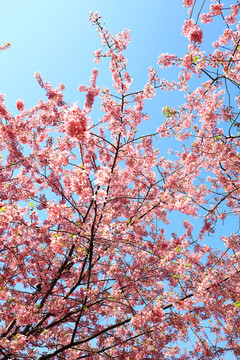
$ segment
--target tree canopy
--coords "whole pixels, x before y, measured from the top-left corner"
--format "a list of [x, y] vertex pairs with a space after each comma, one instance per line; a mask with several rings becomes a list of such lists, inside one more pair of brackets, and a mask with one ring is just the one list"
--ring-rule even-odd
[[[183, 57], [167, 53], [159, 55], [158, 66], [148, 68], [148, 83], [138, 91], [131, 91], [131, 76], [127, 70], [127, 60], [124, 53], [130, 41], [130, 33], [126, 29], [114, 36], [110, 33], [98, 12], [91, 12], [90, 19], [100, 35], [103, 48], [94, 52], [95, 63], [109, 63], [113, 86], [100, 88], [97, 83], [98, 69], [93, 68], [89, 85], [79, 85], [79, 91], [85, 94], [85, 101], [82, 105], [66, 103], [63, 95], [64, 85], [60, 84], [55, 90], [38, 72], [34, 75], [47, 96], [33, 107], [26, 109], [23, 100], [15, 101], [18, 113], [15, 117], [5, 104], [4, 95], [0, 96], [0, 292], [0, 359], [31, 360], [64, 359], [223, 359], [227, 356], [240, 357], [239, 329], [240, 287], [240, 238], [238, 232], [218, 237], [213, 247], [208, 235], [213, 235], [220, 223], [239, 216], [240, 187], [239, 120], [240, 53], [239, 0], [225, 6], [219, 1], [207, 1], [193, 17], [196, 0], [183, 0], [188, 14], [181, 33], [189, 40], [188, 50]], [[180, 106], [163, 108], [153, 133], [142, 132], [140, 123], [152, 120], [144, 110], [145, 103], [162, 91], [182, 92], [186, 99]], [[222, 26], [214, 29], [219, 32], [211, 50], [202, 48], [202, 41], [209, 23], [216, 24], [220, 19]], [[170, 138], [182, 145], [165, 157], [160, 153], [163, 138]], [[178, 75], [174, 81], [162, 79], [160, 67], [177, 67]], [[186, 215], [181, 226], [169, 218], [174, 211]], [[101, 116], [91, 115], [95, 105], [100, 106]], [[11, 45], [7, 43], [0, 48], [5, 51]]]

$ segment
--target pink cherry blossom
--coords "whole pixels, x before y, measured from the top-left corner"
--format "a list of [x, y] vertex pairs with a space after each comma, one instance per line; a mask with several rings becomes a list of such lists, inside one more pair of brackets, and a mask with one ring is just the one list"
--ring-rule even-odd
[[8, 49], [11, 48], [11, 45], [8, 41], [8, 43], [1, 45], [0, 46], [0, 52]]
[[197, 28], [196, 28], [189, 30], [188, 37], [189, 41], [193, 41], [198, 43], [201, 44], [202, 42], [203, 33], [201, 29]]
[[193, 5], [193, 0], [183, 0], [183, 6], [186, 7], [192, 7]]
[[[214, 0], [199, 10], [197, 1], [183, 0], [183, 6], [190, 8], [182, 32], [189, 42], [184, 54], [161, 54], [158, 60], [159, 68], [176, 67], [176, 78], [172, 80], [161, 78], [161, 69], [148, 67], [146, 83], [138, 90], [132, 88], [132, 79], [124, 52], [130, 43], [130, 32], [126, 29], [113, 36], [107, 29], [98, 12], [90, 13], [90, 20], [100, 36], [103, 48], [94, 53], [96, 62], [108, 63], [113, 85], [99, 88], [97, 77], [101, 68], [92, 70], [89, 83], [80, 85], [78, 90], [86, 95], [82, 105], [65, 103], [62, 83], [55, 89], [38, 72], [34, 75], [47, 96], [32, 108], [26, 109], [23, 100], [16, 100], [17, 115], [11, 113], [6, 104], [4, 96], [0, 94], [0, 167], [0, 312], [0, 359], [42, 360], [53, 359], [165, 359], [216, 359], [240, 356], [239, 331], [240, 284], [239, 277], [240, 235], [232, 226], [232, 233], [225, 233], [225, 226], [217, 227], [223, 222], [232, 221], [239, 216], [240, 189], [239, 170], [240, 161], [239, 148], [239, 92], [240, 76], [239, 27], [236, 23], [240, 8], [237, 0], [226, 6]], [[169, 101], [152, 118], [146, 112], [145, 102], [158, 96], [160, 91], [167, 91]], [[204, 33], [198, 24], [199, 18], [203, 22], [206, 36], [214, 28], [215, 40], [213, 45], [200, 50]], [[152, 122], [151, 129], [143, 125], [145, 120]], [[92, 111], [101, 103], [99, 112]], [[176, 91], [180, 91], [181, 97], [176, 97]]]
[[19, 99], [19, 100], [16, 101], [16, 104], [18, 111], [23, 111], [24, 109], [24, 102], [23, 101]]

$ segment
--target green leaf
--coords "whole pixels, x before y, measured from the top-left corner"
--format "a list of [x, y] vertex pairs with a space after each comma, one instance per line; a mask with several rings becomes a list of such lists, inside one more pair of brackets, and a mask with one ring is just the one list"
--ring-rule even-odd
[[240, 301], [236, 301], [235, 304], [235, 308], [239, 308], [240, 306]]
[[130, 221], [130, 219], [126, 221], [128, 227], [129, 226], [130, 226], [131, 219]]

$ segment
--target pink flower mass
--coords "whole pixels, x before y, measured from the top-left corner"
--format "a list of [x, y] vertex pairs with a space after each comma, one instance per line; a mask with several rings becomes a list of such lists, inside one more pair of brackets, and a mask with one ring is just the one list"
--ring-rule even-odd
[[85, 135], [87, 130], [87, 118], [85, 114], [80, 109], [76, 107], [71, 112], [67, 114], [66, 120], [66, 132], [70, 137], [79, 139]]
[[196, 25], [193, 19], [187, 19], [185, 22], [183, 27], [182, 30], [183, 35], [187, 36], [190, 42], [193, 41], [200, 44], [202, 43], [203, 33], [199, 26]]
[[186, 7], [192, 7], [193, 5], [193, 0], [183, 0], [183, 6]]
[[196, 42], [200, 44], [202, 43], [203, 33], [201, 29], [195, 28], [189, 31], [188, 37], [189, 41], [193, 41]]
[[[182, 0], [188, 12], [181, 32], [188, 46], [179, 54], [160, 53], [157, 65], [146, 68], [146, 82], [137, 89], [129, 70], [125, 52], [130, 44], [130, 31], [125, 29], [114, 36], [108, 30], [98, 12], [91, 12], [90, 19], [101, 40], [103, 49], [94, 51], [96, 66], [89, 75], [87, 83], [79, 85], [79, 100], [69, 105], [63, 93], [66, 86], [61, 83], [55, 88], [36, 71], [35, 78], [46, 96], [29, 109], [23, 100], [17, 99], [14, 114], [8, 109], [4, 96], [0, 94], [0, 190], [0, 360], [75, 360], [79, 359], [100, 360], [136, 360], [158, 359], [175, 360], [240, 359], [240, 238], [238, 229], [231, 226], [232, 232], [224, 233], [225, 224], [239, 219], [240, 191], [239, 167], [240, 163], [240, 123], [239, 118], [240, 54], [239, 1], [232, 0], [226, 6], [217, 1], [202, 1]], [[151, 117], [146, 111], [146, 107], [165, 92], [170, 100]], [[108, 86], [101, 72], [105, 64], [109, 69], [112, 86]], [[170, 80], [162, 78], [162, 71], [175, 67]], [[11, 47], [8, 43], [0, 47], [0, 51]], [[209, 36], [211, 44], [204, 47]], [[166, 152], [166, 140], [171, 148]]]
[[23, 111], [24, 109], [24, 102], [22, 100], [18, 100], [17, 99], [16, 104], [18, 111]]

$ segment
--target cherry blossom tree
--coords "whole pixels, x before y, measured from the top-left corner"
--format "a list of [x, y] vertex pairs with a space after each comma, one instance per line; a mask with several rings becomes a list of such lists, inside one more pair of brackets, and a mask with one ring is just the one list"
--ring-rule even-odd
[[[240, 166], [239, 141], [240, 29], [238, 19], [240, 4], [237, 0], [226, 6], [219, 1], [203, 2], [198, 9], [198, 1], [184, 0], [183, 4], [189, 12], [183, 27], [183, 34], [189, 41], [188, 50], [182, 59], [176, 55], [164, 54], [159, 56], [159, 67], [179, 66], [179, 76], [174, 82], [161, 79], [161, 70], [148, 68], [149, 79], [142, 90], [132, 92], [124, 51], [130, 41], [130, 33], [125, 29], [114, 37], [109, 33], [98, 13], [91, 13], [90, 19], [101, 37], [104, 49], [95, 51], [95, 62], [109, 61], [113, 84], [113, 89], [97, 87], [98, 70], [93, 68], [89, 85], [79, 85], [79, 91], [85, 94], [85, 103], [69, 105], [64, 101], [62, 83], [55, 90], [38, 72], [34, 75], [48, 97], [32, 108], [25, 109], [23, 100], [16, 101], [18, 115], [14, 116], [6, 107], [3, 96], [0, 97], [1, 194], [0, 201], [0, 312], [0, 359], [142, 359], [223, 359], [228, 356], [240, 357], [239, 332], [240, 322], [239, 235], [235, 233], [217, 239], [225, 245], [216, 251], [208, 239], [208, 234], [213, 234], [220, 220], [239, 216], [239, 170]], [[144, 103], [162, 91], [181, 91], [185, 96], [185, 103], [175, 108], [164, 106], [156, 132], [143, 134], [137, 129], [143, 121], [152, 121], [144, 111]], [[221, 31], [210, 52], [201, 48], [209, 26], [213, 26], [218, 20], [222, 21]], [[182, 150], [173, 152], [168, 159], [161, 156], [161, 138], [170, 138], [183, 144]], [[172, 210], [185, 214], [188, 219], [183, 221], [183, 232], [168, 219]], [[93, 106], [101, 101], [101, 116], [96, 119], [92, 114]], [[166, 230], [170, 227], [173, 234], [169, 237]], [[7, 43], [0, 50], [9, 48]]]

